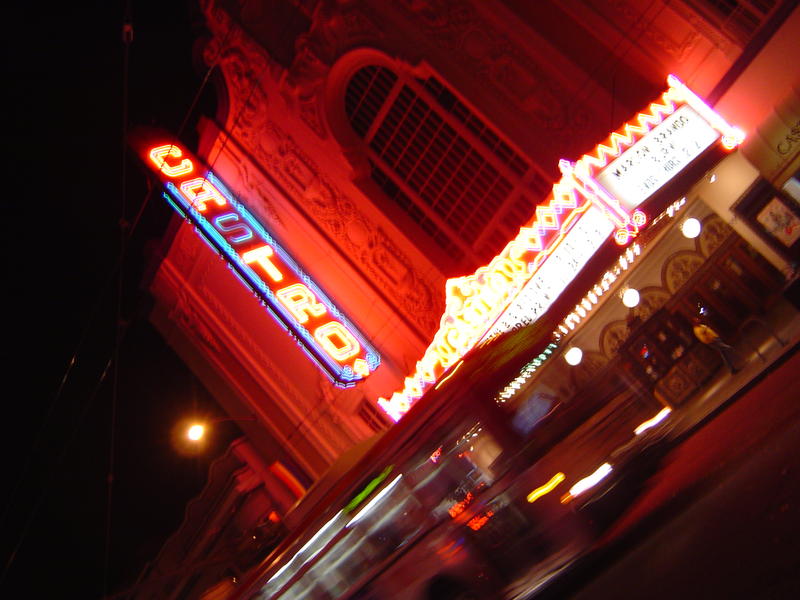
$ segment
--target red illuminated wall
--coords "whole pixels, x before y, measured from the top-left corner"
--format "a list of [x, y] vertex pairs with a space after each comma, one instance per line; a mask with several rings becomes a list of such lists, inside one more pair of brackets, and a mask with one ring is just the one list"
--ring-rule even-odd
[[[711, 92], [753, 36], [720, 28], [718, 16], [687, 2], [613, 3], [590, 0], [527, 2], [427, 2], [423, 0], [285, 3], [271, 13], [265, 3], [252, 0], [236, 3], [217, 1], [203, 3], [210, 39], [203, 51], [204, 61], [219, 70], [221, 114], [202, 122], [199, 155], [322, 287], [382, 356], [382, 366], [352, 389], [338, 389], [314, 367], [275, 321], [264, 318], [263, 307], [187, 224], [180, 226], [151, 286], [156, 302], [153, 319], [231, 414], [253, 413], [259, 421], [243, 425], [255, 448], [266, 456], [282, 455], [313, 480], [345, 449], [388, 425], [375, 402], [401, 388], [435, 333], [444, 309], [446, 278], [475, 272], [533, 213], [534, 207], [558, 177], [558, 160], [578, 158], [663, 90], [667, 74], [673, 72], [702, 97]], [[478, 221], [479, 232], [457, 230], [472, 208], [464, 195], [453, 200], [454, 212], [424, 199], [424, 186], [410, 174], [387, 182], [374, 169], [403, 171], [405, 162], [393, 159], [383, 144], [381, 114], [367, 115], [364, 132], [354, 130], [358, 110], [347, 103], [350, 79], [365, 66], [378, 66], [408, 82], [408, 91], [390, 81], [392, 98], [406, 94], [432, 108], [469, 148], [488, 157], [466, 187], [478, 186], [478, 175], [493, 168], [493, 186], [510, 185], [510, 195]], [[456, 150], [442, 150], [441, 161], [456, 160]], [[402, 152], [422, 152], [411, 143]]]

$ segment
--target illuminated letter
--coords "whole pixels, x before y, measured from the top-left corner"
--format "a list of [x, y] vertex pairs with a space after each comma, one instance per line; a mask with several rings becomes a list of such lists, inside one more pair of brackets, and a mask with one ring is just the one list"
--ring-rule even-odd
[[410, 410], [411, 404], [408, 398], [399, 393], [394, 393], [389, 400], [382, 398], [378, 398], [378, 404], [394, 421], [398, 421]]
[[274, 254], [272, 249], [269, 245], [265, 245], [242, 254], [242, 258], [247, 264], [256, 263], [268, 274], [273, 281], [277, 282], [283, 279], [282, 273], [273, 265], [269, 259]]
[[[236, 234], [226, 239], [230, 242], [236, 244], [249, 240], [253, 237], [253, 231], [247, 226], [239, 221], [239, 216], [235, 213], [227, 213], [217, 217], [213, 221], [217, 229], [227, 234]], [[234, 223], [230, 225], [226, 224], [230, 221]]]
[[205, 178], [196, 178], [182, 183], [180, 186], [181, 191], [190, 203], [200, 212], [204, 212], [207, 208], [206, 203], [211, 200], [215, 201], [218, 206], [224, 206], [228, 203], [226, 199], [212, 183]]
[[166, 161], [167, 156], [178, 159], [182, 157], [182, 151], [175, 145], [170, 144], [168, 145], [160, 146], [152, 149], [149, 154], [151, 160], [162, 173], [169, 177], [175, 177], [187, 174], [193, 171], [194, 167], [191, 161], [187, 158], [183, 159], [180, 163], [174, 166], [168, 165]]
[[[358, 342], [346, 328], [340, 322], [332, 321], [317, 328], [314, 333], [315, 338], [332, 358], [341, 363], [354, 356], [360, 352], [360, 346]], [[336, 339], [338, 343], [334, 343], [333, 339]]]
[[276, 292], [276, 295], [281, 302], [294, 316], [301, 323], [306, 323], [310, 316], [318, 317], [326, 313], [328, 309], [322, 304], [317, 302], [315, 295], [303, 284], [298, 283], [281, 289]]

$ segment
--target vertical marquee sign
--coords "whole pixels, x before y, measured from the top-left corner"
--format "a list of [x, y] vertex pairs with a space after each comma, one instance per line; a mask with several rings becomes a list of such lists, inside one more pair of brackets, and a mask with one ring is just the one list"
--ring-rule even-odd
[[153, 136], [143, 134], [132, 136], [133, 143], [143, 160], [156, 174], [165, 186], [164, 197], [184, 218], [194, 225], [199, 235], [226, 260], [227, 264], [244, 284], [255, 293], [272, 316], [293, 335], [301, 347], [335, 384], [346, 388], [370, 375], [381, 364], [379, 355], [322, 291], [243, 205], [226, 188], [214, 174], [180, 144], [172, 141], [149, 143]]

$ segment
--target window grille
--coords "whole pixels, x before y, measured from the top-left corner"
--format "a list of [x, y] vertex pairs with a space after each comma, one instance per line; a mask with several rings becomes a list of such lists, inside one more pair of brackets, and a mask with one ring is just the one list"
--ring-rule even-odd
[[748, 42], [777, 6], [779, 0], [693, 0], [689, 3], [699, 12], [714, 23], [734, 40], [743, 46]]
[[501, 250], [533, 212], [535, 205], [548, 195], [550, 186], [546, 179], [533, 169], [529, 161], [506, 142], [436, 77], [419, 78], [403, 77], [384, 67], [372, 65], [359, 69], [349, 81], [345, 95], [345, 110], [353, 129], [368, 145], [372, 180], [450, 256], [465, 257], [477, 267]]

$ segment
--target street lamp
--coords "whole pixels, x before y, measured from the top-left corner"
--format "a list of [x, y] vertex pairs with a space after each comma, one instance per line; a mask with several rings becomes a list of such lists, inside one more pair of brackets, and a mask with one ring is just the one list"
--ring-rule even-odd
[[185, 433], [187, 439], [194, 443], [200, 443], [204, 438], [210, 425], [226, 422], [240, 422], [247, 421], [252, 422], [257, 420], [255, 416], [252, 415], [247, 417], [230, 417], [214, 419], [209, 421], [197, 422], [193, 422], [186, 428]]
[[190, 426], [187, 431], [187, 436], [189, 440], [194, 441], [199, 441], [205, 434], [205, 426], [199, 423], [195, 423]]

